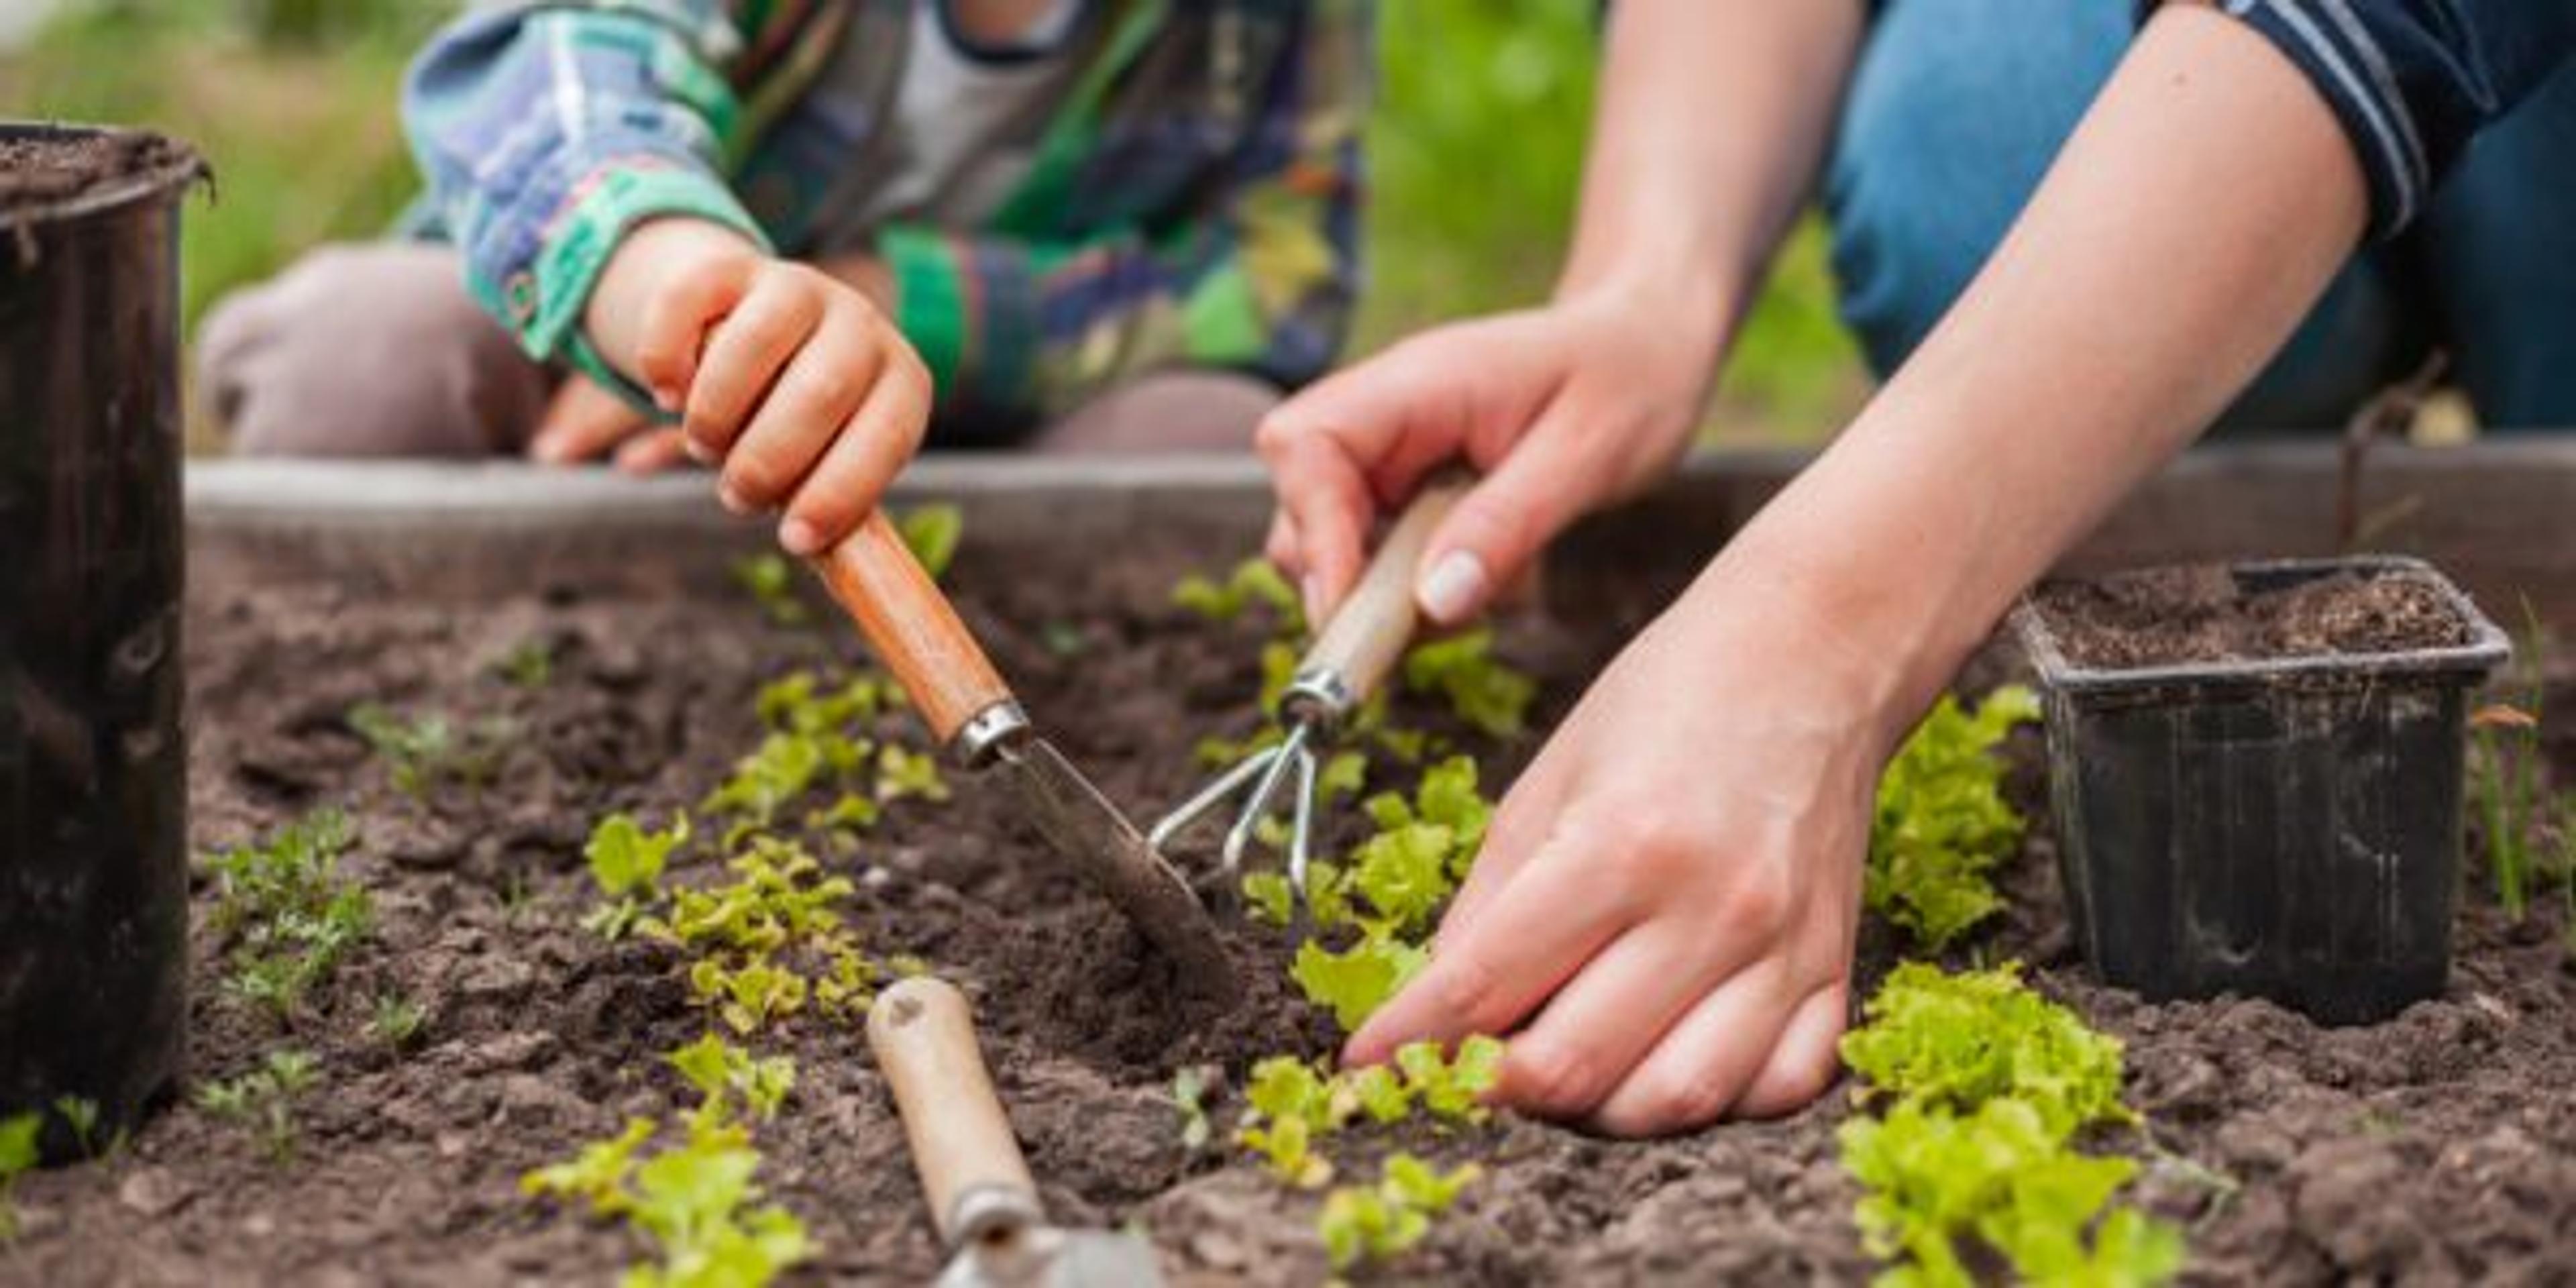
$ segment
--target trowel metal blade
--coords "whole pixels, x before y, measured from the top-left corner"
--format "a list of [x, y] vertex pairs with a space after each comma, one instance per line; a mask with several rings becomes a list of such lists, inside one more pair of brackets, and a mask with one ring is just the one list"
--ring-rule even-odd
[[970, 1243], [952, 1258], [936, 1281], [937, 1288], [1158, 1288], [1165, 1282], [1150, 1246], [1132, 1234], [1088, 1231], [1042, 1230], [1045, 1245], [1038, 1256], [991, 1257]]
[[1017, 784], [1036, 826], [1059, 852], [1083, 865], [1097, 886], [1182, 970], [1190, 991], [1209, 1000], [1229, 1004], [1239, 998], [1239, 983], [1209, 915], [1180, 875], [1152, 847], [1141, 833], [1073, 766], [1043, 738], [1031, 737], [1001, 748], [999, 770]]

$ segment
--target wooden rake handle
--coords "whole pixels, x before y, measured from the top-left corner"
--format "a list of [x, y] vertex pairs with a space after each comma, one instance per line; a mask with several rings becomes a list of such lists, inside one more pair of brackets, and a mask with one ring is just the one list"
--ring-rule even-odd
[[880, 508], [848, 538], [812, 561], [834, 598], [853, 619], [921, 713], [937, 740], [946, 745], [977, 715], [1014, 695], [958, 615]]
[[1419, 618], [1413, 584], [1434, 531], [1474, 481], [1454, 471], [1437, 476], [1419, 491], [1384, 538], [1350, 595], [1336, 610], [1300, 663], [1300, 672], [1329, 672], [1339, 677], [1354, 703], [1367, 699], [1392, 670], [1415, 633]]
[[922, 1185], [943, 1242], [953, 1245], [973, 1234], [970, 1209], [978, 1203], [998, 1204], [1036, 1220], [1037, 1190], [979, 1051], [967, 1000], [954, 986], [932, 976], [915, 976], [887, 988], [872, 1003], [867, 1026], [869, 1044], [892, 1090]]

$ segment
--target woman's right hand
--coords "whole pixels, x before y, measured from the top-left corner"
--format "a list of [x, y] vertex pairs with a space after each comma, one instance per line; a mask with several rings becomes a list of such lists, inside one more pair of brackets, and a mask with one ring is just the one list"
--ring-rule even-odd
[[1428, 331], [1315, 385], [1265, 418], [1257, 440], [1279, 496], [1267, 551], [1301, 586], [1312, 620], [1322, 621], [1357, 581], [1378, 514], [1405, 501], [1427, 471], [1461, 458], [1483, 477], [1437, 529], [1415, 576], [1416, 596], [1426, 616], [1445, 626], [1473, 617], [1519, 576], [1550, 539], [1582, 514], [1642, 489], [1667, 473], [1689, 445], [1713, 376], [1719, 347], [1706, 341], [1706, 326], [1680, 322], [1607, 292]]

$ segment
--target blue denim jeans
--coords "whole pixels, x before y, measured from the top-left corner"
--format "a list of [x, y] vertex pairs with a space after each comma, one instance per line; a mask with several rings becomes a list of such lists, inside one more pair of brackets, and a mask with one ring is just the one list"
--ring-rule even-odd
[[[1944, 314], [1998, 243], [2134, 36], [2135, 0], [1890, 0], [1867, 37], [1824, 186], [1845, 319], [1882, 375], [1893, 370]], [[2417, 225], [2356, 255], [2280, 354], [2220, 422], [2221, 427], [2283, 429], [2338, 426], [2379, 388], [2412, 372], [2435, 345], [2451, 351], [2450, 379], [2465, 388], [2488, 427], [2576, 426], [2576, 65], [2570, 65], [2474, 143]]]

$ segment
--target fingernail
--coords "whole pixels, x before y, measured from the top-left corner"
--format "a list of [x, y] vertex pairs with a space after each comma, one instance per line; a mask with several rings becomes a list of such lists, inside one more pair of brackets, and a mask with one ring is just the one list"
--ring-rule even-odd
[[1423, 608], [1432, 618], [1444, 624], [1454, 622], [1468, 614], [1482, 595], [1486, 582], [1486, 571], [1480, 557], [1464, 550], [1450, 552], [1439, 559], [1420, 583], [1417, 594]]
[[677, 390], [665, 387], [655, 391], [654, 398], [656, 405], [665, 412], [676, 413], [681, 410], [681, 397]]
[[682, 440], [684, 451], [689, 458], [702, 465], [714, 465], [718, 458], [713, 449], [694, 437], [683, 434]]
[[1322, 584], [1318, 575], [1314, 573], [1308, 573], [1301, 579], [1301, 594], [1304, 610], [1310, 622], [1320, 622], [1322, 613]]
[[748, 515], [754, 512], [754, 508], [730, 480], [719, 484], [718, 494], [721, 504], [730, 512], [737, 515]]
[[529, 450], [531, 457], [542, 464], [559, 464], [563, 454], [563, 440], [557, 436], [540, 436], [530, 443]]
[[789, 518], [779, 527], [779, 542], [790, 553], [799, 557], [811, 556], [819, 551], [821, 544], [820, 532], [813, 524], [801, 518]]

